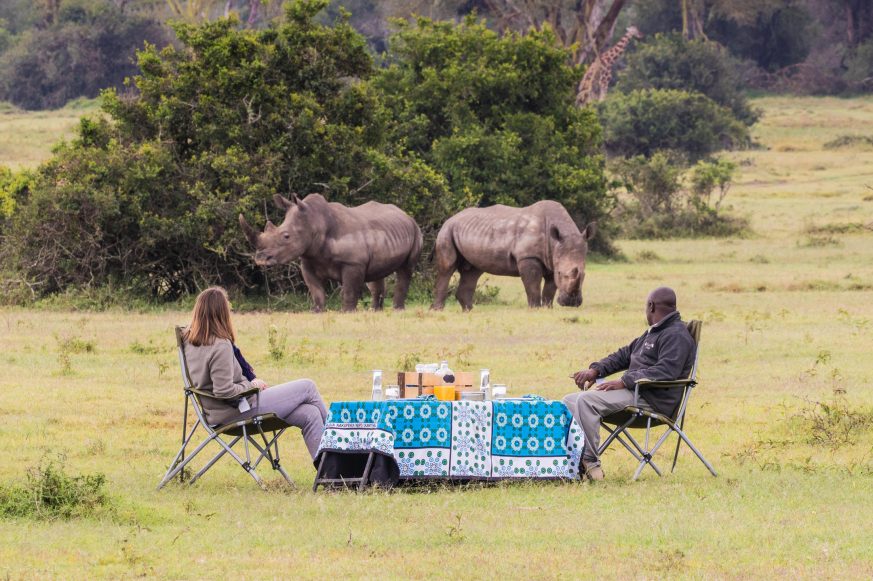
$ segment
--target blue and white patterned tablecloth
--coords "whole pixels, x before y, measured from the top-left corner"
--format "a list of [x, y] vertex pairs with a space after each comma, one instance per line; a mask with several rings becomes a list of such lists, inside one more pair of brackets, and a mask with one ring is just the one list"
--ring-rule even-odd
[[318, 453], [325, 451], [341, 452], [374, 451], [394, 457], [398, 465], [401, 479], [436, 478], [490, 479], [507, 478], [576, 478], [584, 442], [583, 431], [562, 402], [530, 398], [520, 398], [485, 402], [421, 400], [364, 401], [334, 402], [331, 406]]

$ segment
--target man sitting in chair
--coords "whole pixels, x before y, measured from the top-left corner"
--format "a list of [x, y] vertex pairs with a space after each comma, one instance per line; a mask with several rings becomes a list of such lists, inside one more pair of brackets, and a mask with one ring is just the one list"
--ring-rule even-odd
[[[605, 358], [590, 364], [589, 369], [576, 372], [573, 377], [581, 392], [568, 395], [563, 400], [585, 433], [586, 443], [582, 461], [585, 476], [592, 480], [602, 480], [604, 476], [597, 453], [600, 442], [600, 429], [601, 419], [633, 405], [643, 409], [671, 416], [680, 402], [683, 391], [681, 387], [665, 389], [640, 389], [640, 400], [634, 403], [634, 387], [636, 382], [642, 379], [665, 381], [688, 377], [693, 367], [696, 349], [694, 340], [681, 320], [675, 292], [668, 287], [660, 287], [649, 293], [646, 304], [646, 319], [649, 326], [643, 335]], [[619, 379], [600, 382], [596, 380], [627, 370]]]

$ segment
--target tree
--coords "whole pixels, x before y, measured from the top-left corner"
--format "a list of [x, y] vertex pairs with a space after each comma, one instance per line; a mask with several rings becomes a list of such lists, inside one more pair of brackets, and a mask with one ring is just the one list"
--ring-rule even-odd
[[[300, 281], [292, 268], [266, 274], [254, 266], [236, 216], [242, 212], [260, 226], [267, 216], [266, 202], [276, 193], [323, 191], [329, 199], [352, 204], [371, 198], [413, 207], [406, 197], [423, 196], [440, 199], [442, 181], [438, 175], [385, 143], [384, 113], [378, 97], [363, 80], [372, 75], [372, 63], [363, 39], [343, 19], [328, 27], [315, 20], [325, 1], [303, 0], [287, 4], [285, 21], [275, 28], [264, 30], [241, 29], [234, 18], [197, 25], [176, 24], [180, 45], [159, 49], [152, 45], [138, 55], [141, 73], [132, 81], [137, 91], [104, 93], [104, 111], [110, 120], [83, 120], [76, 140], [64, 146], [39, 170], [29, 194], [13, 215], [3, 249], [3, 264], [42, 294], [85, 285], [123, 284], [151, 296], [172, 299], [211, 284], [255, 290], [288, 288]], [[281, 212], [271, 209], [273, 219], [281, 219]]]
[[600, 126], [593, 110], [574, 107], [574, 90], [579, 68], [568, 66], [568, 52], [559, 46], [551, 29], [533, 30], [524, 35], [510, 31], [501, 35], [487, 28], [484, 23], [468, 16], [458, 25], [421, 18], [411, 24], [402, 24], [390, 40], [391, 64], [374, 76], [373, 83], [384, 96], [390, 114], [389, 137], [442, 174], [450, 186], [453, 208], [501, 203], [516, 206], [526, 205], [542, 199], [554, 199], [564, 204], [570, 212], [588, 219], [602, 218], [607, 210], [606, 185], [602, 167]]
[[619, 75], [616, 90], [624, 93], [644, 89], [674, 89], [702, 93], [720, 105], [730, 109], [735, 117], [747, 125], [752, 125], [757, 119], [757, 113], [752, 110], [742, 89], [736, 66], [723, 47], [714, 42], [701, 40], [687, 41], [679, 33], [665, 34], [660, 33], [643, 41], [627, 57], [627, 66]]
[[142, 47], [144, 41], [162, 44], [169, 42], [165, 30], [158, 22], [148, 18], [125, 14], [114, 5], [104, 0], [83, 1], [79, 0], [46, 7], [46, 27], [29, 29], [0, 57], [0, 99], [7, 100], [27, 109], [42, 109], [59, 107], [75, 97], [96, 97], [101, 89], [112, 86], [120, 87], [126, 77], [137, 72], [133, 62], [136, 49]]
[[499, 31], [514, 30], [523, 32], [529, 30], [541, 31], [547, 25], [555, 34], [560, 43], [572, 52], [571, 62], [576, 65], [593, 61], [606, 47], [613, 35], [617, 20], [626, 4], [626, 0], [575, 0], [571, 1], [525, 0], [518, 2], [510, 0], [481, 0], [485, 11], [495, 19]]
[[669, 150], [682, 153], [693, 161], [704, 158], [719, 150], [746, 144], [748, 140], [748, 129], [734, 118], [730, 110], [719, 105], [703, 94], [670, 89], [646, 89], [633, 91], [626, 94], [614, 93], [601, 104], [600, 111], [606, 146], [610, 154], [620, 156], [651, 156], [659, 150]]

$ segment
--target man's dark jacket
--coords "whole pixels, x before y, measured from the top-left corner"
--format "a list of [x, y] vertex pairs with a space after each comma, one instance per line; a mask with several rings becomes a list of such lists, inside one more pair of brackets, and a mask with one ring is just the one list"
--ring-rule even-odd
[[[641, 336], [602, 360], [592, 363], [589, 367], [598, 371], [598, 377], [604, 377], [623, 370], [627, 370], [621, 379], [627, 389], [633, 390], [635, 382], [644, 379], [659, 381], [689, 378], [694, 363], [696, 348], [694, 341], [678, 311], [674, 311], [649, 329]], [[640, 388], [640, 395], [655, 411], [671, 417], [682, 397], [682, 387], [665, 389], [661, 388], [648, 389]]]

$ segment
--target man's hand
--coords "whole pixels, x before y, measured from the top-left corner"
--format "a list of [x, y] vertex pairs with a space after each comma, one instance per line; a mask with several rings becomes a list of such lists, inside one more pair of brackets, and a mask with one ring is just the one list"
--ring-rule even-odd
[[250, 383], [255, 387], [262, 391], [268, 388], [269, 386], [263, 381], [261, 379], [255, 378]]
[[599, 372], [595, 369], [588, 369], [586, 370], [581, 370], [574, 374], [573, 378], [577, 386], [582, 390], [586, 390], [594, 384]]
[[598, 384], [593, 388], [597, 391], [608, 391], [620, 389], [624, 389], [625, 387], [624, 383], [620, 380], [612, 380], [614, 381], [609, 381]]

